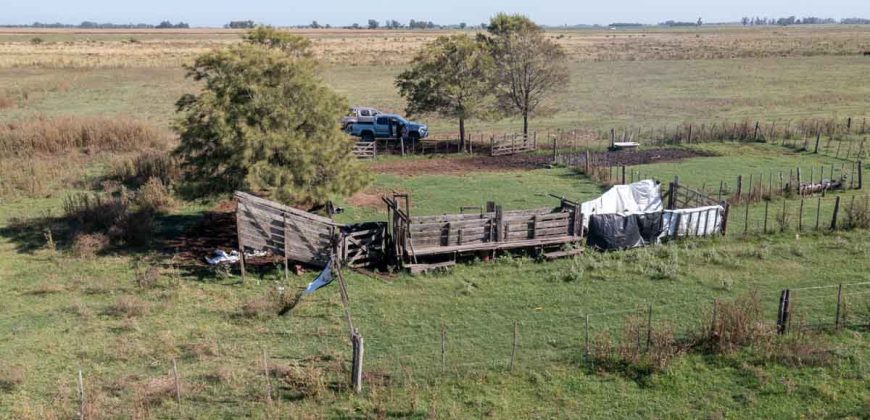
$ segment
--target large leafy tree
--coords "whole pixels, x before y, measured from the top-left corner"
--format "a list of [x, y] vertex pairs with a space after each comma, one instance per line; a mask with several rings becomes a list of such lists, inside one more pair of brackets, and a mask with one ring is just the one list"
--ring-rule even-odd
[[326, 87], [316, 76], [316, 63], [311, 57], [309, 42], [304, 38], [269, 28], [259, 27], [248, 33], [245, 42], [202, 54], [187, 68], [189, 77], [204, 84], [199, 94], [186, 94], [177, 103], [178, 118], [174, 126], [182, 141], [175, 153], [182, 158], [188, 183], [198, 195], [220, 194], [239, 189], [250, 190], [280, 201], [302, 205], [320, 205], [334, 195], [349, 195], [365, 186], [369, 179], [352, 154], [353, 141], [340, 131], [338, 121], [347, 108], [345, 100]]
[[492, 18], [485, 34], [480, 34], [480, 40], [487, 45], [494, 62], [492, 80], [499, 110], [509, 115], [520, 115], [523, 119], [523, 134], [528, 135], [528, 118], [542, 109], [542, 103], [549, 97], [563, 88], [569, 79], [565, 61], [565, 54], [560, 45], [546, 38], [544, 30], [524, 15], [516, 15], [499, 14]]
[[400, 94], [407, 99], [406, 112], [411, 115], [429, 113], [434, 113], [458, 120], [460, 136], [460, 148], [465, 149], [465, 121], [470, 118], [484, 115], [490, 86], [486, 77], [491, 66], [491, 57], [479, 43], [465, 34], [447, 36], [440, 36], [421, 50], [414, 58], [410, 68], [399, 75], [396, 81]]

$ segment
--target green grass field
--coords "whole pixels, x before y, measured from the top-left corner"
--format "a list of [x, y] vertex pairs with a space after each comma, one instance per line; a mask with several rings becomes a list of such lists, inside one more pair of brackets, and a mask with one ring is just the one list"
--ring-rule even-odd
[[[846, 204], [866, 191], [831, 192], [822, 202], [820, 231], [813, 230], [816, 197], [808, 197], [802, 233], [793, 216], [783, 233], [774, 218], [784, 202], [791, 213], [799, 207], [799, 197], [775, 198], [769, 202], [769, 235], [761, 235], [765, 201], [749, 205], [749, 235], [743, 235], [744, 205], [733, 206], [727, 237], [684, 240], [626, 252], [590, 253], [545, 263], [520, 254], [465, 260], [448, 272], [423, 275], [345, 271], [353, 321], [366, 339], [365, 386], [360, 396], [349, 392], [350, 347], [338, 289], [331, 285], [302, 300], [288, 315], [278, 316], [267, 306], [280, 288], [297, 292], [318, 274], [312, 267], [286, 281], [279, 266], [254, 269], [243, 284], [237, 273], [205, 269], [186, 258], [170, 241], [221, 203], [182, 201], [171, 213], [160, 217], [152, 242], [138, 249], [114, 248], [93, 257], [76, 257], [65, 242], [52, 250], [43, 231], [26, 221], [62, 214], [66, 195], [96, 189], [118, 156], [69, 154], [72, 182], [55, 175], [37, 194], [3, 197], [0, 206], [0, 418], [75, 418], [79, 405], [76, 375], [83, 373], [87, 418], [650, 418], [866, 418], [870, 405], [867, 327], [870, 323], [870, 247], [866, 230], [828, 231], [836, 195]], [[533, 127], [604, 130], [614, 126], [646, 129], [680, 124], [755, 119], [779, 121], [868, 115], [870, 87], [865, 83], [866, 57], [828, 56], [632, 61], [571, 61], [572, 83], [555, 99], [560, 111], [533, 119]], [[14, 97], [17, 105], [0, 110], [2, 124], [36, 116], [131, 116], [165, 128], [171, 123], [174, 100], [194, 88], [180, 68], [158, 65], [151, 67], [44, 68], [0, 67], [0, 96]], [[404, 173], [389, 168], [403, 159], [391, 155], [373, 163], [381, 170], [361, 197], [337, 197], [340, 223], [386, 219], [379, 195], [397, 191], [411, 193], [411, 215], [450, 213], [493, 200], [510, 210], [557, 205], [551, 193], [583, 202], [602, 193], [602, 186], [568, 168]], [[796, 298], [793, 320], [797, 333], [771, 342], [758, 342], [721, 356], [685, 348], [660, 372], [590, 365], [584, 357], [586, 316], [593, 345], [626, 336], [625, 317], [652, 315], [651, 328], [687, 338], [708, 326], [715, 299], [723, 303], [754, 292], [767, 325], [774, 321], [781, 289], [793, 288]], [[678, 175], [684, 185], [715, 192], [722, 180], [731, 192], [738, 175], [768, 178], [801, 166], [804, 172], [846, 163], [826, 141], [820, 154], [797, 151], [771, 143], [707, 143], [680, 146], [714, 155], [631, 167], [632, 173], [668, 182]], [[399, 112], [404, 107], [392, 84], [402, 65], [326, 65], [322, 77], [351, 102]], [[517, 121], [472, 122], [470, 130], [512, 131]], [[834, 330], [838, 284], [844, 284], [843, 329]], [[771, 345], [796, 342], [794, 358], [773, 355]], [[464, 156], [408, 157], [431, 166]], [[428, 117], [437, 134], [453, 131], [452, 122]], [[180, 375], [181, 403], [175, 402], [173, 359]], [[271, 369], [272, 403], [268, 404], [264, 353]], [[826, 362], [800, 358], [820, 350]], [[517, 329], [514, 370], [508, 370]]]

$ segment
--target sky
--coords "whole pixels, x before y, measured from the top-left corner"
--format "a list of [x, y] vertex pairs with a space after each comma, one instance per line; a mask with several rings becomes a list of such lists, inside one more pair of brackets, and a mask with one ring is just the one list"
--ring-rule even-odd
[[103, 0], [0, 0], [0, 24], [29, 24], [37, 21], [47, 23], [57, 22], [75, 24], [86, 21], [121, 23], [158, 23], [164, 20], [188, 22], [191, 26], [218, 27], [232, 20], [248, 20], [278, 26], [306, 25], [315, 20], [322, 24], [342, 26], [358, 23], [363, 25], [371, 18], [381, 22], [392, 18], [406, 24], [411, 19], [430, 21], [440, 24], [466, 23], [476, 26], [498, 12], [521, 13], [544, 25], [605, 24], [616, 22], [657, 23], [667, 20], [695, 21], [700, 17], [707, 22], [734, 22], [745, 16], [779, 17], [795, 15], [838, 18], [849, 17], [870, 17], [870, 0], [560, 0], [538, 0], [530, 1], [508, 0], [307, 0], [149, 0], [145, 1]]

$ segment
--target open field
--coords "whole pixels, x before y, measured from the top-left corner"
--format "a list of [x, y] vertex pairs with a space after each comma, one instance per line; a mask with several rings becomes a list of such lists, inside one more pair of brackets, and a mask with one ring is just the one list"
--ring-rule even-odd
[[[835, 196], [847, 203], [867, 197], [867, 189], [828, 193], [821, 205], [822, 228], [814, 230], [816, 196], [809, 197], [801, 233], [793, 217], [782, 230], [775, 219], [781, 205], [794, 212], [801, 198], [793, 196], [771, 198], [769, 234], [761, 234], [766, 200], [733, 207], [727, 237], [684, 240], [626, 252], [588, 253], [547, 263], [521, 254], [466, 259], [448, 272], [423, 275], [345, 270], [352, 315], [366, 342], [363, 394], [349, 392], [350, 347], [339, 293], [334, 285], [321, 289], [280, 317], [273, 305], [279, 290], [300, 291], [318, 273], [310, 266], [286, 280], [279, 264], [251, 267], [244, 284], [236, 271], [204, 267], [202, 248], [188, 249], [186, 241], [215, 232], [232, 239], [231, 202], [185, 200], [180, 192], [155, 218], [148, 239], [134, 247], [115, 243], [90, 253], [68, 235], [73, 223], [64, 216], [73, 193], [126, 194], [125, 168], [139, 156], [160, 156], [177, 142], [168, 131], [177, 98], [197, 88], [179, 66], [203, 50], [236, 41], [240, 32], [223, 30], [73, 31], [0, 29], [0, 306], [0, 418], [73, 418], [80, 409], [76, 376], [82, 371], [87, 418], [481, 418], [759, 418], [864, 418], [869, 410], [870, 243], [867, 229], [828, 230]], [[569, 52], [572, 81], [555, 100], [559, 111], [532, 119], [533, 129], [580, 129], [585, 133], [576, 149], [602, 150], [607, 142], [590, 134], [615, 128], [646, 129], [750, 120], [787, 121], [870, 116], [869, 58], [858, 54], [870, 48], [869, 27], [817, 27], [813, 28], [719, 28], [625, 31], [552, 31]], [[351, 197], [336, 197], [339, 223], [385, 220], [384, 194], [408, 192], [413, 215], [436, 215], [495, 201], [509, 210], [557, 205], [550, 193], [581, 201], [597, 197], [605, 187], [567, 167], [543, 167], [551, 153], [542, 149], [526, 162], [478, 155], [386, 156], [367, 164], [375, 171], [373, 185]], [[726, 353], [711, 353], [686, 344], [660, 370], [640, 363], [593, 364], [583, 353], [587, 315], [593, 350], [616, 351], [605, 343], [631, 336], [626, 317], [638, 317], [658, 335], [673, 334], [688, 343], [709, 328], [715, 303], [755, 295], [766, 332], [775, 319], [781, 289], [795, 290], [794, 334], [755, 341]], [[776, 137], [766, 142], [715, 142], [672, 146], [689, 158], [630, 166], [631, 172], [714, 192], [723, 180], [731, 192], [736, 177], [802, 169], [850, 166], [837, 146], [858, 144], [866, 136], [852, 133], [823, 143], [819, 154], [782, 146]], [[307, 31], [324, 61], [323, 79], [351, 102], [399, 112], [404, 106], [392, 82], [415, 50], [443, 31]], [[516, 131], [517, 120], [471, 121], [473, 133]], [[451, 121], [425, 118], [437, 135], [455, 131]], [[841, 329], [835, 329], [838, 284], [845, 284]], [[180, 399], [177, 403], [173, 361], [177, 366]], [[749, 214], [749, 235], [743, 235], [743, 214]], [[365, 44], [359, 59], [348, 53]]]

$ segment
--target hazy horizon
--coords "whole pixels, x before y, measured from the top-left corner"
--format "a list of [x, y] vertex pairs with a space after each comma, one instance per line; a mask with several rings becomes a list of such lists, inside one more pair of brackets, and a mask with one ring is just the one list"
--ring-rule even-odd
[[306, 25], [316, 20], [322, 25], [345, 26], [355, 23], [365, 26], [369, 18], [382, 22], [394, 19], [406, 25], [410, 19], [429, 21], [439, 24], [479, 24], [498, 12], [521, 13], [541, 24], [552, 26], [587, 24], [605, 25], [616, 22], [655, 24], [666, 20], [695, 21], [699, 18], [706, 22], [737, 22], [744, 16], [777, 17], [795, 16], [799, 18], [809, 16], [824, 18], [870, 17], [870, 2], [859, 3], [852, 0], [806, 1], [773, 0], [704, 2], [684, 0], [614, 0], [606, 3], [557, 0], [540, 0], [531, 4], [516, 0], [470, 2], [458, 0], [443, 0], [437, 3], [388, 0], [373, 0], [360, 7], [361, 3], [348, 0], [325, 0], [317, 2], [279, 2], [272, 0], [252, 0], [242, 4], [226, 0], [175, 2], [167, 0], [154, 0], [144, 5], [105, 0], [82, 0], [76, 1], [47, 0], [1, 4], [4, 12], [0, 19], [0, 25], [27, 25], [35, 22], [48, 23], [78, 24], [84, 21], [121, 24], [136, 23], [156, 24], [165, 20], [175, 22], [184, 21], [194, 27], [220, 27], [232, 20], [247, 20], [279, 26]]

